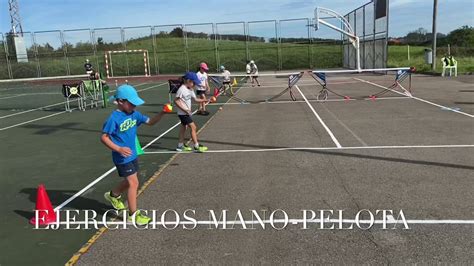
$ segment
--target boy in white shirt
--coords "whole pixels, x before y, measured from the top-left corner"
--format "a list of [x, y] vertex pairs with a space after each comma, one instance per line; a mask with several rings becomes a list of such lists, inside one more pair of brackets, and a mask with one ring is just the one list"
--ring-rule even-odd
[[[201, 82], [196, 73], [192, 72], [187, 72], [183, 78], [183, 84], [178, 90], [175, 99], [175, 103], [178, 108], [177, 113], [181, 123], [179, 134], [179, 141], [176, 150], [180, 152], [185, 151], [205, 152], [208, 148], [199, 144], [197, 137], [197, 127], [192, 118], [192, 110], [191, 99], [193, 99], [197, 102], [204, 105], [207, 100], [203, 99], [198, 99], [195, 94], [193, 90], [194, 86], [200, 86]], [[191, 128], [191, 138], [195, 146], [192, 148], [184, 144], [184, 139], [187, 127]]]
[[250, 71], [252, 87], [256, 86], [255, 85], [254, 82], [256, 82], [259, 87], [261, 86], [258, 80], [258, 68], [254, 61], [252, 59], [250, 62], [251, 71]]

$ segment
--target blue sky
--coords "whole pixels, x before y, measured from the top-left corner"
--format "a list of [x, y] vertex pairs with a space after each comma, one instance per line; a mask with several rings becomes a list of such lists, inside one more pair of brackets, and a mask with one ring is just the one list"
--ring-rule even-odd
[[[320, 6], [329, 8], [344, 14], [370, 0], [224, 0], [208, 0], [204, 1], [176, 0], [172, 1], [130, 0], [19, 0], [20, 8], [24, 31], [39, 31], [65, 29], [157, 25], [212, 22], [243, 21], [313, 17], [313, 7]], [[390, 0], [390, 36], [401, 36], [412, 30], [423, 27], [431, 31], [432, 0]], [[463, 25], [474, 26], [474, 0], [439, 0], [439, 32], [446, 33]], [[6, 32], [10, 30], [10, 22], [8, 10], [8, 0], [0, 0], [0, 32]], [[324, 31], [320, 31], [322, 37], [329, 35]], [[257, 30], [266, 30], [264, 26]]]

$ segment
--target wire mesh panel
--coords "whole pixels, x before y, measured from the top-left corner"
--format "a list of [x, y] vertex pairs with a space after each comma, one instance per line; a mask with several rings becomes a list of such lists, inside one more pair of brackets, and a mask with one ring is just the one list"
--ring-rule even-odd
[[[387, 0], [374, 0], [352, 11], [345, 16], [351, 23], [354, 27], [356, 34], [360, 37], [361, 68], [385, 68], [387, 64], [388, 25], [388, 4]], [[355, 68], [353, 63], [355, 55], [351, 53], [347, 44], [345, 44], [345, 49], [349, 49], [344, 54], [344, 67], [351, 68]]]
[[[40, 73], [38, 70], [38, 63], [36, 55], [36, 48], [33, 39], [33, 34], [28, 32], [24, 32], [22, 38], [26, 48], [27, 54], [17, 54], [15, 51], [15, 46], [14, 41], [12, 35], [7, 35], [7, 42], [8, 60], [10, 64], [11, 70], [12, 78], [28, 78], [39, 77]], [[24, 60], [17, 60], [20, 59], [26, 59], [27, 57], [27, 62]]]
[[307, 19], [293, 19], [289, 20], [279, 20], [279, 34], [281, 62], [280, 69], [299, 69], [311, 67], [310, 56], [310, 49], [309, 20]]
[[186, 24], [184, 27], [185, 31], [185, 35], [187, 46], [187, 50], [189, 63], [189, 67], [191, 71], [197, 70], [198, 66], [201, 62], [205, 62], [212, 71], [216, 71], [218, 67], [217, 59], [215, 34], [214, 25], [211, 23], [207, 23], [205, 24]]
[[9, 64], [7, 60], [6, 47], [6, 42], [4, 38], [4, 35], [0, 33], [0, 79], [9, 79], [10, 77]]
[[[125, 43], [126, 49], [130, 50], [139, 49], [148, 50], [149, 54], [153, 55], [153, 49], [154, 45], [153, 42], [152, 27], [129, 27], [123, 29]], [[129, 75], [144, 75], [144, 57], [143, 53], [130, 53], [126, 54], [128, 62]], [[147, 59], [147, 64], [149, 64], [151, 69], [155, 69], [154, 60], [149, 60], [152, 62], [148, 62], [148, 57]]]
[[245, 22], [233, 22], [229, 23], [216, 23], [216, 34], [218, 53], [218, 60], [219, 64], [224, 66], [230, 71], [245, 71], [245, 67], [247, 58], [247, 38], [245, 32]]
[[155, 36], [155, 53], [156, 57], [154, 59], [158, 73], [162, 74], [177, 73], [182, 73], [188, 69], [188, 63], [185, 48], [184, 30], [182, 25], [160, 25], [153, 28]]
[[[94, 43], [96, 47], [98, 60], [98, 65], [96, 69], [100, 69], [100, 73], [101, 72], [105, 73], [105, 62], [104, 55], [106, 51], [121, 50], [125, 49], [123, 41], [123, 36], [121, 28], [101, 28], [99, 29], [93, 29], [93, 35]], [[123, 54], [118, 54], [113, 56], [112, 60], [109, 60], [109, 66], [111, 69], [113, 76], [123, 76], [127, 75], [128, 70], [127, 63], [127, 57]]]
[[[357, 64], [356, 50], [347, 37], [346, 38], [345, 45], [344, 45], [347, 50], [348, 58], [347, 63], [348, 61], [348, 68], [356, 68]], [[355, 22], [356, 17], [354, 12], [349, 14], [348, 14], [346, 18], [353, 29], [355, 28], [356, 20]]]
[[277, 32], [277, 24], [275, 20], [270, 20], [268, 21], [256, 21], [248, 22], [247, 26], [248, 28], [248, 38], [249, 56], [249, 60], [254, 60], [260, 70], [275, 70], [279, 69], [278, 52], [278, 43], [274, 41], [278, 39]]
[[63, 42], [61, 32], [59, 31], [42, 31], [34, 33], [34, 38], [36, 45], [37, 53], [37, 57], [39, 62], [40, 76], [44, 77], [59, 76], [68, 75], [67, 64], [65, 57], [65, 46]]
[[85, 70], [84, 66], [86, 59], [89, 59], [95, 69], [97, 67], [97, 63], [93, 40], [92, 37], [92, 32], [88, 29], [81, 29], [79, 30], [69, 30], [63, 31], [63, 35], [64, 45], [66, 52], [67, 57], [66, 57], [69, 69], [71, 75], [76, 75], [85, 74]]

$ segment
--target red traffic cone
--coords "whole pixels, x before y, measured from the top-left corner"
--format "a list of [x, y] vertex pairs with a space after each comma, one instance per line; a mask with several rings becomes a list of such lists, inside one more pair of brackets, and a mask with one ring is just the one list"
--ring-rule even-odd
[[[56, 214], [53, 208], [45, 188], [43, 184], [42, 184], [38, 186], [37, 195], [36, 205], [35, 210], [35, 217], [31, 218], [30, 220], [30, 224], [37, 225], [35, 224], [44, 225], [50, 224], [56, 222]], [[38, 212], [38, 221], [36, 221], [36, 212]]]

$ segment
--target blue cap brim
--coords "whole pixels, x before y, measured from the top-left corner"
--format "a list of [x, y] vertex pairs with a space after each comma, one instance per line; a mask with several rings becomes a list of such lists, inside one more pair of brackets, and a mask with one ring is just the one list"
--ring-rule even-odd
[[138, 97], [134, 98], [128, 99], [126, 100], [128, 101], [132, 104], [136, 106], [138, 106], [144, 104], [145, 102], [144, 100]]

